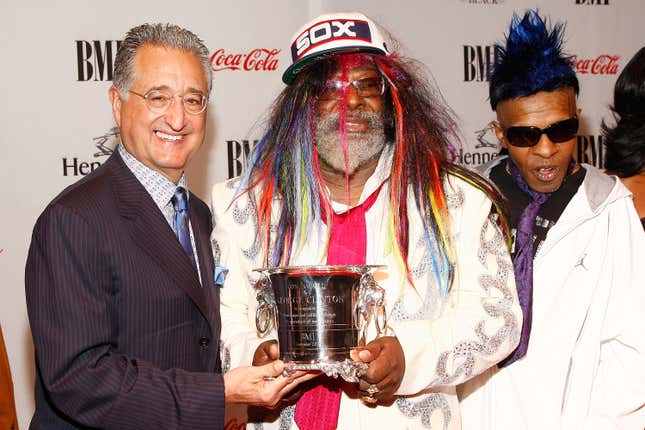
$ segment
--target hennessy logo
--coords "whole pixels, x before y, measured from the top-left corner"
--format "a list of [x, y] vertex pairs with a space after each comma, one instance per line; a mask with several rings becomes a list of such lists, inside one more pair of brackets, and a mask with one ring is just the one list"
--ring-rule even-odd
[[475, 131], [476, 138], [478, 142], [475, 146], [475, 149], [486, 148], [498, 149], [498, 141], [495, 132], [493, 124], [489, 123], [483, 129]]
[[[100, 161], [84, 161], [78, 157], [62, 157], [63, 176], [84, 176], [92, 172], [102, 164]], [[120, 133], [118, 127], [113, 127], [106, 133], [100, 136], [92, 138], [95, 147], [98, 151], [93, 153], [94, 158], [109, 156], [114, 152], [114, 148], [118, 141]]]
[[[108, 156], [113, 153], [115, 144], [119, 137], [120, 131], [118, 127], [113, 127], [109, 132], [101, 136], [95, 137], [92, 139], [95, 145], [99, 152], [94, 153], [94, 157]], [[109, 145], [113, 147], [107, 146]]]

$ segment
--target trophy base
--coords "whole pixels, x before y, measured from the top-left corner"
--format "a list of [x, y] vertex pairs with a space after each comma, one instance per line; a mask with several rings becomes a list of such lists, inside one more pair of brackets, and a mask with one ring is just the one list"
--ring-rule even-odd
[[289, 362], [285, 363], [285, 368], [283, 373], [286, 377], [297, 371], [306, 371], [315, 370], [324, 372], [327, 376], [336, 378], [340, 376], [344, 381], [355, 383], [359, 382], [359, 378], [364, 374], [368, 367], [366, 363], [357, 362], [346, 358], [344, 361], [334, 362], [312, 362], [308, 363], [296, 362]]

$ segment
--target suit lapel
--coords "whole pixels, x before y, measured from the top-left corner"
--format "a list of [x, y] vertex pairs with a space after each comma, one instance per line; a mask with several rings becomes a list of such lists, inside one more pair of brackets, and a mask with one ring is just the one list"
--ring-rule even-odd
[[189, 201], [189, 205], [191, 216], [191, 222], [197, 250], [201, 273], [203, 290], [205, 294], [207, 308], [209, 309], [208, 318], [212, 331], [214, 334], [219, 332], [219, 321], [217, 318], [217, 311], [219, 308], [219, 295], [216, 289], [213, 278], [214, 272], [214, 265], [212, 252], [210, 244], [210, 214], [207, 212], [202, 214], [198, 205], [194, 204], [193, 197]]
[[131, 237], [135, 244], [150, 256], [153, 261], [174, 281], [176, 285], [186, 293], [198, 307], [203, 315], [210, 321], [209, 310], [198, 277], [196, 270], [173, 233], [171, 228], [161, 212], [145, 189], [123, 162], [116, 151], [106, 163], [112, 173], [115, 201], [124, 221], [128, 225]]

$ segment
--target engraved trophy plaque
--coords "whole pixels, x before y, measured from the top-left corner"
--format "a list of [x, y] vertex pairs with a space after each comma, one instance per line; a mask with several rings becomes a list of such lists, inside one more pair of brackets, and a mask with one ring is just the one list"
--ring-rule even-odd
[[356, 265], [322, 266], [298, 266], [255, 269], [263, 274], [256, 286], [258, 293], [258, 307], [256, 313], [256, 327], [260, 336], [266, 335], [273, 327], [277, 328], [281, 359], [286, 363], [288, 371], [301, 370], [320, 370], [333, 377], [339, 376], [350, 382], [356, 382], [368, 365], [351, 360], [349, 351], [364, 341], [370, 324], [374, 325], [377, 337], [384, 335], [387, 324], [384, 303], [384, 291], [373, 278], [372, 272], [382, 266]]

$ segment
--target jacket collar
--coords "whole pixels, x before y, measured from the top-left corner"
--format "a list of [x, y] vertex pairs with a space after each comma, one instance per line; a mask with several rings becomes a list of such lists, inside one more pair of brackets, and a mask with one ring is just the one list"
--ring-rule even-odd
[[[614, 201], [619, 198], [625, 197], [627, 191], [624, 187], [620, 186], [616, 177], [607, 175], [593, 166], [583, 163], [579, 165], [587, 171], [581, 188], [584, 188], [586, 201], [590, 215], [596, 213], [606, 205]], [[492, 169], [496, 166], [506, 161], [509, 157], [505, 155], [496, 158], [484, 165], [477, 168], [484, 176], [489, 177]]]
[[[170, 226], [159, 209], [145, 189], [124, 163], [119, 154], [115, 152], [105, 164], [111, 173], [112, 185], [117, 208], [129, 230], [133, 242], [149, 255], [161, 269], [167, 273], [170, 279], [190, 297], [213, 328], [215, 327], [214, 315], [209, 307], [196, 270], [175, 236]], [[206, 229], [199, 217], [195, 216], [191, 221], [199, 254], [199, 262], [204, 279], [204, 288], [212, 283], [212, 266], [207, 265], [208, 257], [204, 252], [210, 252], [204, 244], [202, 238], [207, 237], [208, 233], [201, 230]], [[190, 205], [191, 213], [197, 215], [197, 211]]]

